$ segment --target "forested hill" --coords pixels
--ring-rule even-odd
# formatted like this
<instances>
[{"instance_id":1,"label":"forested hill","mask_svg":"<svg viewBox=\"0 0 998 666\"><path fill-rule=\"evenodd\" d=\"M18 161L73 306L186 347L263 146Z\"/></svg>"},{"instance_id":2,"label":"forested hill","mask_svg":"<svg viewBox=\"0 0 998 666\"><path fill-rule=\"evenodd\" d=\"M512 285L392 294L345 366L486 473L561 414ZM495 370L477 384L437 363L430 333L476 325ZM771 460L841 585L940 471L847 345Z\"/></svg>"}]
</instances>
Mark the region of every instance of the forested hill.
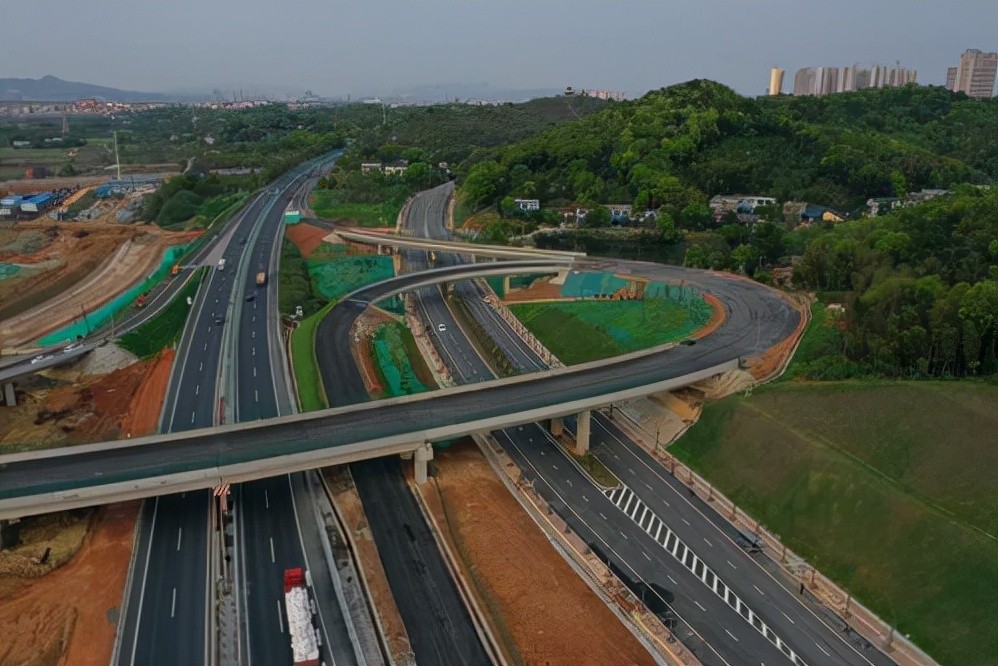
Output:
<instances>
[{"instance_id":1,"label":"forested hill","mask_svg":"<svg viewBox=\"0 0 998 666\"><path fill-rule=\"evenodd\" d=\"M719 83L697 80L650 93L638 100L612 104L601 111L514 144L476 154L464 170L464 191L471 206L491 206L506 196L539 198L543 207L575 203L633 203L636 209L665 209L683 227L683 211L692 204L699 211L712 195L726 193L769 195L780 201L800 200L853 212L870 197L895 196L924 188L947 188L960 182L987 183L998 180L998 100L973 100L937 87L874 89L822 97L767 97L749 100Z\"/></svg>"}]
</instances>

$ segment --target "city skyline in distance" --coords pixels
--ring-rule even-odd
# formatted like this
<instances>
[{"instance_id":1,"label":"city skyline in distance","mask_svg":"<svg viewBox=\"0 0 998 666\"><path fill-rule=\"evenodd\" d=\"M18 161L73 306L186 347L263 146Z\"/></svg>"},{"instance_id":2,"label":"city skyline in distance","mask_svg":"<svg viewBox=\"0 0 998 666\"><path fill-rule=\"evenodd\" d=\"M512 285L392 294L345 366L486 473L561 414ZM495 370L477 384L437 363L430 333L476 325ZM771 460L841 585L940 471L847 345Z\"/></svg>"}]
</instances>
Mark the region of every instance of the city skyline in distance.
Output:
<instances>
[{"instance_id":1,"label":"city skyline in distance","mask_svg":"<svg viewBox=\"0 0 998 666\"><path fill-rule=\"evenodd\" d=\"M39 78L46 75L123 89L165 93L222 90L311 90L322 97L356 97L456 82L487 82L496 89L562 89L567 86L625 91L631 96L694 78L714 79L750 96L766 93L766 73L773 64L792 72L804 66L825 63L901 62L919 72L920 83L944 85L947 70L965 49L997 50L998 2L978 0L919 5L916 11L900 0L844 1L831 5L813 0L680 0L667 6L657 0L635 0L622 8L618 3L514 0L499 4L436 0L418 4L388 0L376 6L308 0L285 4L246 0L238 5L180 0L165 5L144 0L123 4L116 0L4 0L5 24L38 28L8 31L0 45L1 77ZM72 45L72 59L63 50L38 48L39 39Z\"/></svg>"}]
</instances>

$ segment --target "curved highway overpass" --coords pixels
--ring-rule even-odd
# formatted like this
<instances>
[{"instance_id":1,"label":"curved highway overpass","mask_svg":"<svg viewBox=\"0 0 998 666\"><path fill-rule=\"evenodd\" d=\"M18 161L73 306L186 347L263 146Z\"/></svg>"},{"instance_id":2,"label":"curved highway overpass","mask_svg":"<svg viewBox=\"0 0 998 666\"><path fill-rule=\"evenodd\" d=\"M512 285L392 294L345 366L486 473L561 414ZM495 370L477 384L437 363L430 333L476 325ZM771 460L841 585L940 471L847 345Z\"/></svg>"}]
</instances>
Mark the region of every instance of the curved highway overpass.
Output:
<instances>
[{"instance_id":1,"label":"curved highway overpass","mask_svg":"<svg viewBox=\"0 0 998 666\"><path fill-rule=\"evenodd\" d=\"M736 366L740 358L756 355L789 336L799 322L799 314L772 289L736 277L689 269L655 266L670 273L675 281L695 286L718 297L725 308L726 320L718 329L695 345L667 346L601 362L475 385L250 423L76 447L0 456L0 519L126 499L215 486L222 482L235 482L417 449L427 442L575 413L610 402L681 386ZM417 286L479 276L484 272L531 273L564 269L564 264L546 260L458 266L397 277L356 291L334 308L340 331L370 304Z\"/></svg>"}]
</instances>

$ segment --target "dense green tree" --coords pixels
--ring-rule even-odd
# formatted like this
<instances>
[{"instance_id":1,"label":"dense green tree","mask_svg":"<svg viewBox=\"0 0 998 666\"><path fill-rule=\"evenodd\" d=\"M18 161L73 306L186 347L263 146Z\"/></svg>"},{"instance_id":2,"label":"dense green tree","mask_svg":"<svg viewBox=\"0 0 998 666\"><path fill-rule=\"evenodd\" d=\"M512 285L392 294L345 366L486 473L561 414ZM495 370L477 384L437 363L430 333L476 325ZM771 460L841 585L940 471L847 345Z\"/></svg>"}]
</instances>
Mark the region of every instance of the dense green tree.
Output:
<instances>
[{"instance_id":1,"label":"dense green tree","mask_svg":"<svg viewBox=\"0 0 998 666\"><path fill-rule=\"evenodd\" d=\"M590 209L583 219L583 225L588 228L594 228L609 227L611 224L611 215L609 209L601 205L597 205Z\"/></svg>"},{"instance_id":2,"label":"dense green tree","mask_svg":"<svg viewBox=\"0 0 998 666\"><path fill-rule=\"evenodd\" d=\"M464 182L463 189L465 195L470 203L477 206L494 203L498 196L503 190L506 171L497 161L489 160L477 164L472 168Z\"/></svg>"}]
</instances>

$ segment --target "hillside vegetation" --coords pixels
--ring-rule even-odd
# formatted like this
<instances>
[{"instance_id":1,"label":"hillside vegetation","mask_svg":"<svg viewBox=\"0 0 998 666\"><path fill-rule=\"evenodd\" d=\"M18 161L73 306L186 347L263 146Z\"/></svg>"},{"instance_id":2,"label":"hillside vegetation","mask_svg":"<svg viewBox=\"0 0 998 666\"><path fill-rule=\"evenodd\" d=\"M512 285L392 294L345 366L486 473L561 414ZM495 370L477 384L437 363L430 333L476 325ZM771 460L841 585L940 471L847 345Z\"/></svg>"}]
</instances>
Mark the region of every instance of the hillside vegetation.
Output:
<instances>
[{"instance_id":1,"label":"hillside vegetation","mask_svg":"<svg viewBox=\"0 0 998 666\"><path fill-rule=\"evenodd\" d=\"M317 214L322 217L347 219L363 226L393 225L398 212L407 198L416 192L444 182L449 176L449 167L465 160L477 152L531 136L569 120L577 119L604 107L606 102L588 97L558 97L533 100L524 103L481 106L458 104L386 109L380 117L353 136L354 140L331 174L320 182L312 203ZM396 163L404 160L409 164L405 174L385 175L375 169L362 174L361 163Z\"/></svg>"},{"instance_id":2,"label":"hillside vegetation","mask_svg":"<svg viewBox=\"0 0 998 666\"><path fill-rule=\"evenodd\" d=\"M506 219L497 221L525 233L543 223L561 220L552 208L572 202L591 207L601 226L609 226L606 210L595 203L633 203L635 210L654 209L659 217L635 230L620 230L618 244L602 238L598 250L625 255L628 243L644 233L643 243L675 248L688 266L739 271L769 283L772 267L789 266L795 256L794 286L816 290L830 302L843 303L844 313L828 322L815 356L801 367L800 376L832 379L866 375L901 377L987 375L998 373L998 190L989 188L998 178L998 100L975 100L937 88L910 86L812 98L743 98L722 85L707 81L694 81L645 95L641 100L610 105L601 111L523 141L475 156L484 158L462 171L461 199L472 207L495 207ZM707 205L710 195L738 193L823 204L853 213L847 222L798 226L775 207L761 208L758 221L741 220L732 212L718 222ZM875 218L859 217L867 198L905 195L924 188L949 189L952 193ZM612 229L584 229L535 235L536 244L574 250L572 243L585 245L582 234ZM509 210L508 196L539 197L543 210L526 216ZM499 240L486 229L481 237Z\"/></svg>"},{"instance_id":3,"label":"hillside vegetation","mask_svg":"<svg viewBox=\"0 0 998 666\"><path fill-rule=\"evenodd\" d=\"M598 112L514 144L480 154L464 173L464 191L470 202L481 207L495 204L508 195L540 198L543 206L564 203L633 203L636 208L664 209L679 223L702 224L701 207L715 193L765 194L780 200L803 200L853 211L870 197L896 195L923 188L945 188L961 182L984 183L998 179L998 100L978 101L937 88L912 86L817 97L767 97L749 100L720 84L702 79L649 93L637 101L611 104Z\"/></svg>"}]
</instances>

